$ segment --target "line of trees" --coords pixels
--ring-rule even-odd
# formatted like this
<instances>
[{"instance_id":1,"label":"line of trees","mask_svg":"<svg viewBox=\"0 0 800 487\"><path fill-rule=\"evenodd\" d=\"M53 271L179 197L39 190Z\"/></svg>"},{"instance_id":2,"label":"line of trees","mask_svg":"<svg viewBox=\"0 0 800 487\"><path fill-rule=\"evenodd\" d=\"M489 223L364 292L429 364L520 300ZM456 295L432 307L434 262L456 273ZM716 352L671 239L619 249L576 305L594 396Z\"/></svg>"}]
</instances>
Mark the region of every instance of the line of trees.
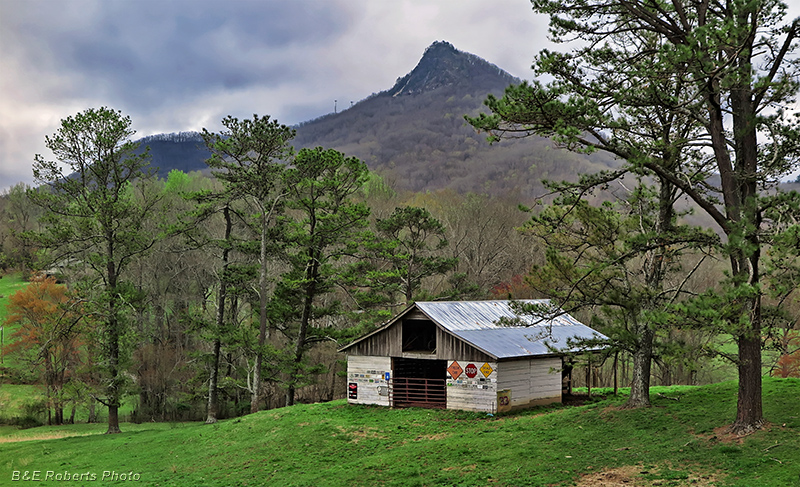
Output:
<instances>
[{"instance_id":1,"label":"line of trees","mask_svg":"<svg viewBox=\"0 0 800 487\"><path fill-rule=\"evenodd\" d=\"M293 130L265 116L243 120L227 117L220 133L203 132L213 177L172 172L166 180L157 180L147 162L148 153L132 143L131 120L115 110L90 109L64 119L58 131L45 139L56 158L35 157L34 173L39 186L25 191L25 208L37 208L38 222L15 233L31 250L28 264L66 284L49 279L32 282L26 291L44 293L52 305L40 311L47 319L21 313L25 306L39 306L31 294L20 295L11 322L18 326L10 352L26 350L34 370L45 369L37 379L46 385L49 422L64 422L63 406L99 402L108 408L108 433L119 433L119 409L125 401L134 402L133 420L195 418L202 413L207 421L306 400L332 399L336 389L337 345L377 326L399 306L418 298L457 298L479 287L466 282L497 284L505 276L524 272L526 262L506 269L507 260L477 268L459 269L459 253L465 265L473 265L475 250L502 231L512 235L502 247L509 256L522 241L513 237L513 225L497 222L490 235L472 234L469 227L455 223L480 206L485 221L493 219L488 198L478 197L480 202L450 193L425 196L443 201L458 246L449 246L443 223L411 198L399 196L359 160L324 148L291 150ZM66 356L55 376L45 334L31 334L30 329L52 321L55 325L70 318L72 334L58 336L72 344L59 352ZM72 395L62 392L68 383L76 387ZM11 195L23 197L16 187Z\"/></svg>"}]
</instances>

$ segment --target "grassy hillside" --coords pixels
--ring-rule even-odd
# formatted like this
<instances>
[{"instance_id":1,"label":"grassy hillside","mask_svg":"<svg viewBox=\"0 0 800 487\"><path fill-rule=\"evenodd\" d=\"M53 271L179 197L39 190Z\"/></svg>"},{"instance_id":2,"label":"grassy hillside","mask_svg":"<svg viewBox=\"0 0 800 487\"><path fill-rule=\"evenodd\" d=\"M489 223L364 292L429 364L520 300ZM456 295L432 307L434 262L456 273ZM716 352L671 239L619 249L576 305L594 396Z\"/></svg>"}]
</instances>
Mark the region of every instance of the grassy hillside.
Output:
<instances>
[{"instance_id":1,"label":"grassy hillside","mask_svg":"<svg viewBox=\"0 0 800 487\"><path fill-rule=\"evenodd\" d=\"M777 486L796 485L800 479L800 403L800 380L765 379L764 390L765 415L772 423L767 429L746 438L728 438L717 429L731 421L735 412L736 383L730 382L704 387L654 388L654 407L644 410L618 410L625 397L612 397L582 406L547 408L501 417L460 412L349 406L342 401L293 407L264 412L210 426L199 424L159 424L123 425L123 435L103 436L104 425L77 425L73 427L43 427L0 436L0 484L7 484L17 475L39 471L40 477L61 475L61 481L41 482L36 485L62 485L64 472L97 476L97 485L121 485L131 481L101 482L102 475L134 475L140 486L245 486L268 485L293 486L415 486L622 485L626 485Z\"/></svg>"},{"instance_id":2,"label":"grassy hillside","mask_svg":"<svg viewBox=\"0 0 800 487\"><path fill-rule=\"evenodd\" d=\"M27 285L27 281L23 280L20 273L3 275L0 279L0 326L4 326L3 335L3 348L10 343L12 333L19 329L19 325L5 326L6 312L6 307L9 301L9 297ZM0 370L5 367L13 367L16 363L13 357L3 357L2 362L0 365ZM2 382L2 373L0 373L0 382Z\"/></svg>"}]
</instances>

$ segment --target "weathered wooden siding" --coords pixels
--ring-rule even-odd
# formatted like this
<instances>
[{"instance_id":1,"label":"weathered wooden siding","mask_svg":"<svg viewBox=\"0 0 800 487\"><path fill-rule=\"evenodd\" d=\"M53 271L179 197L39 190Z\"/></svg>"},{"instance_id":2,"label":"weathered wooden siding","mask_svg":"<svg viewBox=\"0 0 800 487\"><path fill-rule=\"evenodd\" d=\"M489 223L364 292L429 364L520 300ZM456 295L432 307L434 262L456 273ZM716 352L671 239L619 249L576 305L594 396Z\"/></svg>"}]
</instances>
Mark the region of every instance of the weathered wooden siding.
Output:
<instances>
[{"instance_id":1,"label":"weathered wooden siding","mask_svg":"<svg viewBox=\"0 0 800 487\"><path fill-rule=\"evenodd\" d=\"M548 357L543 358L498 362L498 375L497 390L511 389L511 407L515 409L561 401L561 359L557 357Z\"/></svg>"},{"instance_id":2,"label":"weathered wooden siding","mask_svg":"<svg viewBox=\"0 0 800 487\"><path fill-rule=\"evenodd\" d=\"M483 363L494 359L493 358L443 330L437 327L437 346L436 355L438 359L447 360L463 360L474 361Z\"/></svg>"},{"instance_id":3,"label":"weathered wooden siding","mask_svg":"<svg viewBox=\"0 0 800 487\"><path fill-rule=\"evenodd\" d=\"M447 381L447 408L451 409L492 412L496 412L498 374L497 373L497 363L491 362L474 361L469 359L461 360L448 360L448 369L449 371L455 361L463 371L455 377L448 371ZM470 378L466 373L466 369L471 364L478 368L477 376Z\"/></svg>"},{"instance_id":4,"label":"weathered wooden siding","mask_svg":"<svg viewBox=\"0 0 800 487\"><path fill-rule=\"evenodd\" d=\"M436 331L436 349L434 354L404 353L402 349L402 319L398 321L388 328L351 347L347 350L348 356L365 356L408 357L447 360L457 359L461 360L478 361L483 363L494 359L492 357L476 349L470 345L460 340L437 326Z\"/></svg>"},{"instance_id":5,"label":"weathered wooden siding","mask_svg":"<svg viewBox=\"0 0 800 487\"><path fill-rule=\"evenodd\" d=\"M348 356L380 356L389 357L402 355L402 322L398 322L386 329L353 346L347 350Z\"/></svg>"},{"instance_id":6,"label":"weathered wooden siding","mask_svg":"<svg viewBox=\"0 0 800 487\"><path fill-rule=\"evenodd\" d=\"M352 404L371 404L389 406L389 389L386 374L391 372L391 358L376 356L352 356L348 356L348 389L352 383L357 385L357 398L351 399L348 391L348 402Z\"/></svg>"}]
</instances>

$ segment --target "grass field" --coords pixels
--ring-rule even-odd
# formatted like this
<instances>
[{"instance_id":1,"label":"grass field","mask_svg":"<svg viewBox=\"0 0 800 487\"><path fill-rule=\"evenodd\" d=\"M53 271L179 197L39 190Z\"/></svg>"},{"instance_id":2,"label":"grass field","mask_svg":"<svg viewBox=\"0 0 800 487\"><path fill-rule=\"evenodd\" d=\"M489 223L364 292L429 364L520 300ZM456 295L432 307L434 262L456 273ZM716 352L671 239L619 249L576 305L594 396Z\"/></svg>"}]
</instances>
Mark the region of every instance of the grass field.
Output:
<instances>
[{"instance_id":1,"label":"grass field","mask_svg":"<svg viewBox=\"0 0 800 487\"><path fill-rule=\"evenodd\" d=\"M2 424L13 418L20 418L30 414L26 409L26 405L34 404L44 399L43 387L38 385L6 384L0 383L0 436L3 436ZM138 398L133 396L123 398L123 403L119 410L120 419L129 418L133 411ZM89 416L88 406L82 405L76 409L75 421L79 423L87 421ZM107 420L107 408L96 402L96 420L101 423ZM32 414L39 421L46 422L46 416L41 412ZM70 405L63 411L67 417L71 411ZM0 486L4 485L0 481Z\"/></svg>"},{"instance_id":2,"label":"grass field","mask_svg":"<svg viewBox=\"0 0 800 487\"><path fill-rule=\"evenodd\" d=\"M21 274L16 274L7 274L0 277L0 327L3 327L2 334L2 347L10 343L10 336L18 329L17 325L5 326L6 308L10 296L27 285L27 281L23 280ZM0 363L0 368L5 367L14 367L16 363L13 357L9 356L3 357L1 349L0 352L0 357L2 357L2 363Z\"/></svg>"},{"instance_id":3,"label":"grass field","mask_svg":"<svg viewBox=\"0 0 800 487\"><path fill-rule=\"evenodd\" d=\"M15 477L39 471L40 485L62 485L66 475L96 475L97 481L85 485L127 485L129 475L141 486L516 486L577 485L582 487L607 485L666 486L787 486L800 484L800 383L797 379L766 379L764 385L765 414L771 424L764 430L745 438L728 437L720 429L735 417L736 382L699 387L658 387L653 389L654 407L643 410L620 410L624 397L610 397L577 407L548 407L505 416L448 411L351 406L342 401L285 408L212 424L124 424L122 435L102 435L105 425L77 425L69 427L45 427L13 432L0 429L0 485L10 485ZM117 477L117 481L102 478L104 474Z\"/></svg>"},{"instance_id":4,"label":"grass field","mask_svg":"<svg viewBox=\"0 0 800 487\"><path fill-rule=\"evenodd\" d=\"M24 414L24 406L41 398L41 387L33 385L18 385L0 384L0 416L19 416Z\"/></svg>"}]
</instances>

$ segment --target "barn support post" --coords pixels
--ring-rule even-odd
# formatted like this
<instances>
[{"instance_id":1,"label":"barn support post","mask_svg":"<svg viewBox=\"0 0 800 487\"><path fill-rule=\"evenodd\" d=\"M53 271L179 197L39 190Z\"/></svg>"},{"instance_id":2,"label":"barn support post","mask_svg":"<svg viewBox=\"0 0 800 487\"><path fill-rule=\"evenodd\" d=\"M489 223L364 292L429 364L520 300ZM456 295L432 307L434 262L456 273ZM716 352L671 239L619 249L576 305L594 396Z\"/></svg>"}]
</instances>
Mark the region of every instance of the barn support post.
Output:
<instances>
[{"instance_id":1,"label":"barn support post","mask_svg":"<svg viewBox=\"0 0 800 487\"><path fill-rule=\"evenodd\" d=\"M572 359L565 356L561 358L562 362L562 396L565 392L567 396L572 396L572 384L573 378L572 373L574 369Z\"/></svg>"},{"instance_id":2,"label":"barn support post","mask_svg":"<svg viewBox=\"0 0 800 487\"><path fill-rule=\"evenodd\" d=\"M589 398L591 398L592 382L592 356L591 352L588 356L588 360L587 365L586 372L587 394Z\"/></svg>"}]
</instances>

